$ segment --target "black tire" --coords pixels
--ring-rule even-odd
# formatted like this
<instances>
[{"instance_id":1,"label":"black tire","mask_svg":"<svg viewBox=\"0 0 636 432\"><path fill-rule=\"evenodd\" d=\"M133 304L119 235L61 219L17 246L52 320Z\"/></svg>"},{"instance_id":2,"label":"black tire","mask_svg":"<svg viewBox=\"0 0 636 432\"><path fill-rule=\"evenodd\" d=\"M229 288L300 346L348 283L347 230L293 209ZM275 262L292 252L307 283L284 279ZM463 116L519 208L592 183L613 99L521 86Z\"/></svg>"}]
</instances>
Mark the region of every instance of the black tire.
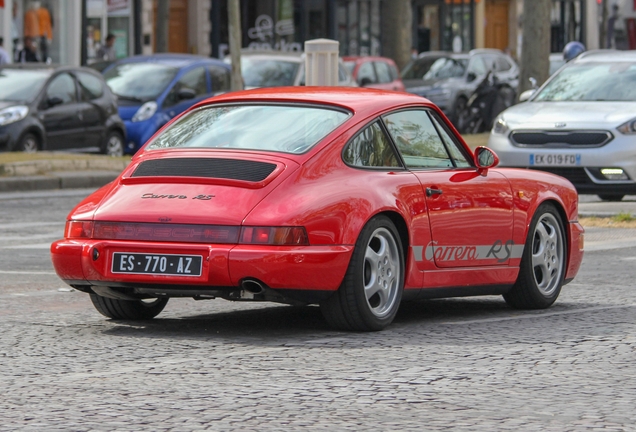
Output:
<instances>
[{"instance_id":1,"label":"black tire","mask_svg":"<svg viewBox=\"0 0 636 432\"><path fill-rule=\"evenodd\" d=\"M616 202L621 201L625 195L623 194L598 194L598 196L601 200L605 201Z\"/></svg>"},{"instance_id":2,"label":"black tire","mask_svg":"<svg viewBox=\"0 0 636 432\"><path fill-rule=\"evenodd\" d=\"M148 320L157 316L165 307L169 298L163 298L133 301L129 300L122 300L105 297L94 294L89 295L94 306L102 315L115 320Z\"/></svg>"},{"instance_id":3,"label":"black tire","mask_svg":"<svg viewBox=\"0 0 636 432\"><path fill-rule=\"evenodd\" d=\"M31 153L37 152L41 148L41 144L39 138L34 134L29 132L23 135L20 139L17 146L15 150L24 152Z\"/></svg>"},{"instance_id":4,"label":"black tire","mask_svg":"<svg viewBox=\"0 0 636 432\"><path fill-rule=\"evenodd\" d=\"M103 154L114 157L120 157L124 155L124 147L125 145L123 136L120 132L116 131L110 131L107 135L105 140L102 146L101 150Z\"/></svg>"},{"instance_id":5,"label":"black tire","mask_svg":"<svg viewBox=\"0 0 636 432\"><path fill-rule=\"evenodd\" d=\"M385 216L378 216L367 223L360 234L355 246L347 272L340 288L332 297L320 304L324 318L332 327L343 330L364 331L380 331L392 322L399 308L404 285L405 274L404 253L399 233L390 219Z\"/></svg>"},{"instance_id":6,"label":"black tire","mask_svg":"<svg viewBox=\"0 0 636 432\"><path fill-rule=\"evenodd\" d=\"M565 232L561 217L555 207L549 203L543 203L537 210L531 222L520 265L520 270L517 281L511 290L503 296L509 306L519 309L543 309L553 305L560 293L564 280L568 255Z\"/></svg>"}]
</instances>

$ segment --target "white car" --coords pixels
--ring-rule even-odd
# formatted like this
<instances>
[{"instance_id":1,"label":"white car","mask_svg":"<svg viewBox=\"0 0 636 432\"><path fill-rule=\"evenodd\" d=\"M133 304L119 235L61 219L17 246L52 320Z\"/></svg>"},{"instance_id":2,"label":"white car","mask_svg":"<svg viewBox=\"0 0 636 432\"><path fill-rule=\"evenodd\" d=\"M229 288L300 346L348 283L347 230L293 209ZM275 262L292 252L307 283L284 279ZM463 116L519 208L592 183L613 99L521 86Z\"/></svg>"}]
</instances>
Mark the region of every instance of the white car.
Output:
<instances>
[{"instance_id":1,"label":"white car","mask_svg":"<svg viewBox=\"0 0 636 432\"><path fill-rule=\"evenodd\" d=\"M525 102L511 107L502 112L495 121L488 144L499 156L501 166L522 167L552 172L568 178L581 194L597 194L602 200L619 201L627 194L636 194L636 51L622 51L599 50L584 53L569 63L554 75Z\"/></svg>"}]
</instances>

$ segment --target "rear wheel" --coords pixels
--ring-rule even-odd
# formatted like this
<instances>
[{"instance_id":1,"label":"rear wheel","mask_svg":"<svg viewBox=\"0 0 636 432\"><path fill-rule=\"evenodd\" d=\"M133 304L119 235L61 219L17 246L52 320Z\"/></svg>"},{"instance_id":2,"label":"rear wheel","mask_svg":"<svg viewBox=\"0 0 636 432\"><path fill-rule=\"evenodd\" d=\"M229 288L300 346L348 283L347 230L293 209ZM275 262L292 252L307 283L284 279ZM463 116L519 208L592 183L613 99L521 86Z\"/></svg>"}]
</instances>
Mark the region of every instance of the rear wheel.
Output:
<instances>
[{"instance_id":1,"label":"rear wheel","mask_svg":"<svg viewBox=\"0 0 636 432\"><path fill-rule=\"evenodd\" d=\"M399 234L390 219L385 216L378 216L370 221L363 229L358 239L344 280L338 291L330 298L321 304L321 310L328 323L333 327L344 330L367 331L375 331L383 329L393 321L400 304L404 283L404 255Z\"/></svg>"},{"instance_id":2,"label":"rear wheel","mask_svg":"<svg viewBox=\"0 0 636 432\"><path fill-rule=\"evenodd\" d=\"M17 145L16 150L25 152L30 153L37 152L40 146L40 142L38 138L35 134L31 133L26 133L28 134L23 135Z\"/></svg>"},{"instance_id":3,"label":"rear wheel","mask_svg":"<svg viewBox=\"0 0 636 432\"><path fill-rule=\"evenodd\" d=\"M156 317L165 307L169 298L158 298L139 300L124 300L116 299L100 296L96 294L90 294L91 301L96 309L104 316L117 320L147 320Z\"/></svg>"},{"instance_id":4,"label":"rear wheel","mask_svg":"<svg viewBox=\"0 0 636 432\"><path fill-rule=\"evenodd\" d=\"M554 205L547 203L539 206L532 220L521 260L519 276L511 291L504 295L504 299L510 306L520 309L538 309L547 308L555 302L560 292L564 279L567 260L567 249L562 220Z\"/></svg>"},{"instance_id":5,"label":"rear wheel","mask_svg":"<svg viewBox=\"0 0 636 432\"><path fill-rule=\"evenodd\" d=\"M124 139L121 133L114 131L109 132L102 148L102 152L106 155L115 157L119 157L123 156L124 152Z\"/></svg>"},{"instance_id":6,"label":"rear wheel","mask_svg":"<svg viewBox=\"0 0 636 432\"><path fill-rule=\"evenodd\" d=\"M598 195L601 200L606 201L617 202L622 200L624 196L624 194L600 194Z\"/></svg>"}]
</instances>

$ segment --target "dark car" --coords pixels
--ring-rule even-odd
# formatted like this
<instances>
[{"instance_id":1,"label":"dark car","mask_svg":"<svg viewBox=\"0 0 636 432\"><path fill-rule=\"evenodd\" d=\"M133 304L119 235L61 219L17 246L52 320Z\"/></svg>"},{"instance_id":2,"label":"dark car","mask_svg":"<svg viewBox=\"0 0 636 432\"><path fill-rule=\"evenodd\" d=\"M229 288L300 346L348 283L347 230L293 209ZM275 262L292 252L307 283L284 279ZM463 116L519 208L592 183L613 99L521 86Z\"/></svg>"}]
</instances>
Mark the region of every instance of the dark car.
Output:
<instances>
[{"instance_id":1,"label":"dark car","mask_svg":"<svg viewBox=\"0 0 636 432\"><path fill-rule=\"evenodd\" d=\"M0 150L34 152L40 150L85 149L97 147L102 153L114 156L122 155L125 141L125 128L117 109L117 99L110 90L99 73L89 68L45 65L9 65L0 69Z\"/></svg>"},{"instance_id":2,"label":"dark car","mask_svg":"<svg viewBox=\"0 0 636 432\"><path fill-rule=\"evenodd\" d=\"M413 93L427 98L440 107L451 120L456 123L459 115L466 112L467 102L489 71L493 71L498 83L509 87L509 104L513 103L518 85L519 68L511 57L501 51L493 49L476 49L466 53L434 52L423 52L418 58L411 61L403 70L402 77L407 92Z\"/></svg>"},{"instance_id":3,"label":"dark car","mask_svg":"<svg viewBox=\"0 0 636 432\"><path fill-rule=\"evenodd\" d=\"M343 58L344 64L358 84L362 87L366 87L387 90L404 91L405 87L400 77L397 66L393 60L387 57L367 56L348 56Z\"/></svg>"},{"instance_id":4,"label":"dark car","mask_svg":"<svg viewBox=\"0 0 636 432\"><path fill-rule=\"evenodd\" d=\"M119 113L126 126L127 136L126 153L134 153L163 126L174 117L202 100L230 90L230 66L222 61L201 56L185 54L154 54L135 56L122 59L105 68L103 72L107 84L118 97Z\"/></svg>"}]
</instances>

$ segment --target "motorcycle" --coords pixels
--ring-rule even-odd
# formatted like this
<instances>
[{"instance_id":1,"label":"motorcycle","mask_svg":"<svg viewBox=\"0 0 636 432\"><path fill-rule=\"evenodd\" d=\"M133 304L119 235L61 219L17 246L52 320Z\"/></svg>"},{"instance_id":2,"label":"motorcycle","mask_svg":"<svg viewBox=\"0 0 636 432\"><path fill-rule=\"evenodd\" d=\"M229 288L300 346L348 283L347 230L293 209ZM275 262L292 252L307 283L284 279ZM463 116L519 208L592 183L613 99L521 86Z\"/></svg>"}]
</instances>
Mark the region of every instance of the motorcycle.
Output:
<instances>
[{"instance_id":1,"label":"motorcycle","mask_svg":"<svg viewBox=\"0 0 636 432\"><path fill-rule=\"evenodd\" d=\"M498 82L497 78L491 70L480 83L475 90L467 102L465 110L459 114L457 128L460 133L466 133L473 134L488 131L492 128L493 123L498 114L513 104L515 99L515 91L506 84Z\"/></svg>"}]
</instances>

